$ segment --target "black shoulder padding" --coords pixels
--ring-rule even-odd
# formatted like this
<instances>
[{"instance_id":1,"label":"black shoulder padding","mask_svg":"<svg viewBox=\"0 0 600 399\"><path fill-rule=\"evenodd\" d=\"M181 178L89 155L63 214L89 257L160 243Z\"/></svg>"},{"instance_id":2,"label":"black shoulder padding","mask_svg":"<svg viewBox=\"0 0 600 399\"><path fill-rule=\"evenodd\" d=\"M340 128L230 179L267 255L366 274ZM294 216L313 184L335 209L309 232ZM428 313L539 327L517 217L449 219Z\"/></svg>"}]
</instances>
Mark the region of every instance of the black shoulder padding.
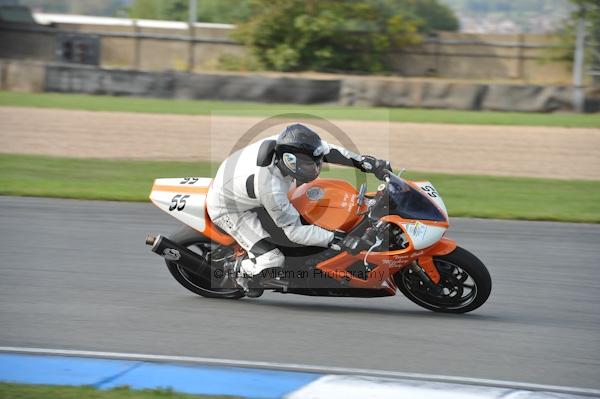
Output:
<instances>
[{"instance_id":1,"label":"black shoulder padding","mask_svg":"<svg viewBox=\"0 0 600 399\"><path fill-rule=\"evenodd\" d=\"M264 167L268 166L272 163L273 157L275 152L276 140L265 140L261 145L258 152L257 161L257 166Z\"/></svg>"}]
</instances>

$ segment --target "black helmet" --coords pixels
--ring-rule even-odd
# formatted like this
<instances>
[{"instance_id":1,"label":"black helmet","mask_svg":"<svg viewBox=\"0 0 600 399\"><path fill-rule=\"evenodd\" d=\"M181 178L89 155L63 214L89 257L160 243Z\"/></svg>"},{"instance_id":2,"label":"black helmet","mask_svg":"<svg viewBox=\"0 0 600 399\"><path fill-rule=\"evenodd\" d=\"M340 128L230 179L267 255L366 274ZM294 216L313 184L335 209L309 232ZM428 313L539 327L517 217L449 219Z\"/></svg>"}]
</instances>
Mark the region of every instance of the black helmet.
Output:
<instances>
[{"instance_id":1,"label":"black helmet","mask_svg":"<svg viewBox=\"0 0 600 399\"><path fill-rule=\"evenodd\" d=\"M277 138L275 150L276 151L277 165L284 175L288 175L292 176L300 183L307 183L317 178L319 174L325 150L324 146L318 134L309 128L301 124L294 124L288 126Z\"/></svg>"}]
</instances>

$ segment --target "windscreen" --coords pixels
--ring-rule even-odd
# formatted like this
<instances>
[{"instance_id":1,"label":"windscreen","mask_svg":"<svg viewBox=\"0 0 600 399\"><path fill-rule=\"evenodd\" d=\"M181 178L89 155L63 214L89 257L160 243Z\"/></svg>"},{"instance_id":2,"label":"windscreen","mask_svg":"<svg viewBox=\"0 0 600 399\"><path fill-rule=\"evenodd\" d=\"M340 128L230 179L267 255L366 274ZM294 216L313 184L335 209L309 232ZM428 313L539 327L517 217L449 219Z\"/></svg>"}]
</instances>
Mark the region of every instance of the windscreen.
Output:
<instances>
[{"instance_id":1,"label":"windscreen","mask_svg":"<svg viewBox=\"0 0 600 399\"><path fill-rule=\"evenodd\" d=\"M399 177L391 175L388 187L387 194L388 198L389 214L396 214L404 218L411 219L429 220L436 221L445 221L445 216L425 194L414 188Z\"/></svg>"}]
</instances>

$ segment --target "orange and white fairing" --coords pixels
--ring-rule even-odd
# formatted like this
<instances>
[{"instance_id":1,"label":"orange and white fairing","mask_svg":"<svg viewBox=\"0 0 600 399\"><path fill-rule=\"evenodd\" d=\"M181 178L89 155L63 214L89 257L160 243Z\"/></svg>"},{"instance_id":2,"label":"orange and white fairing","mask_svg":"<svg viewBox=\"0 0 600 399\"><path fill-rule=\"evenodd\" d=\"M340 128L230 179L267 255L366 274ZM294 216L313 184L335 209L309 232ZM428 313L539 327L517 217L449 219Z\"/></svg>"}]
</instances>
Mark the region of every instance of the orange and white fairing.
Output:
<instances>
[{"instance_id":1,"label":"orange and white fairing","mask_svg":"<svg viewBox=\"0 0 600 399\"><path fill-rule=\"evenodd\" d=\"M174 178L156 179L152 188L150 199L157 207L173 216L180 221L198 231L215 242L225 245L232 245L235 241L232 237L224 233L213 224L208 215L206 208L206 198L212 179L199 177L187 177L185 178Z\"/></svg>"}]
</instances>

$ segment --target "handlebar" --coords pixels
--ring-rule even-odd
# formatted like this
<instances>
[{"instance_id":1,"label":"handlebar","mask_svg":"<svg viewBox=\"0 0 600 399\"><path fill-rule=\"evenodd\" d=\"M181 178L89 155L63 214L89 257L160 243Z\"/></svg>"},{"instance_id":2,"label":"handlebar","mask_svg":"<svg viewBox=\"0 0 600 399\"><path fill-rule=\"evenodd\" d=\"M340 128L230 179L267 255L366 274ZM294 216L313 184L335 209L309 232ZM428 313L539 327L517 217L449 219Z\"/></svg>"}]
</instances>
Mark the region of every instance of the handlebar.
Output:
<instances>
[{"instance_id":1,"label":"handlebar","mask_svg":"<svg viewBox=\"0 0 600 399\"><path fill-rule=\"evenodd\" d=\"M385 169L384 172L383 179L381 179L387 183L389 183L390 179L390 175L393 175L393 172L389 170Z\"/></svg>"}]
</instances>

